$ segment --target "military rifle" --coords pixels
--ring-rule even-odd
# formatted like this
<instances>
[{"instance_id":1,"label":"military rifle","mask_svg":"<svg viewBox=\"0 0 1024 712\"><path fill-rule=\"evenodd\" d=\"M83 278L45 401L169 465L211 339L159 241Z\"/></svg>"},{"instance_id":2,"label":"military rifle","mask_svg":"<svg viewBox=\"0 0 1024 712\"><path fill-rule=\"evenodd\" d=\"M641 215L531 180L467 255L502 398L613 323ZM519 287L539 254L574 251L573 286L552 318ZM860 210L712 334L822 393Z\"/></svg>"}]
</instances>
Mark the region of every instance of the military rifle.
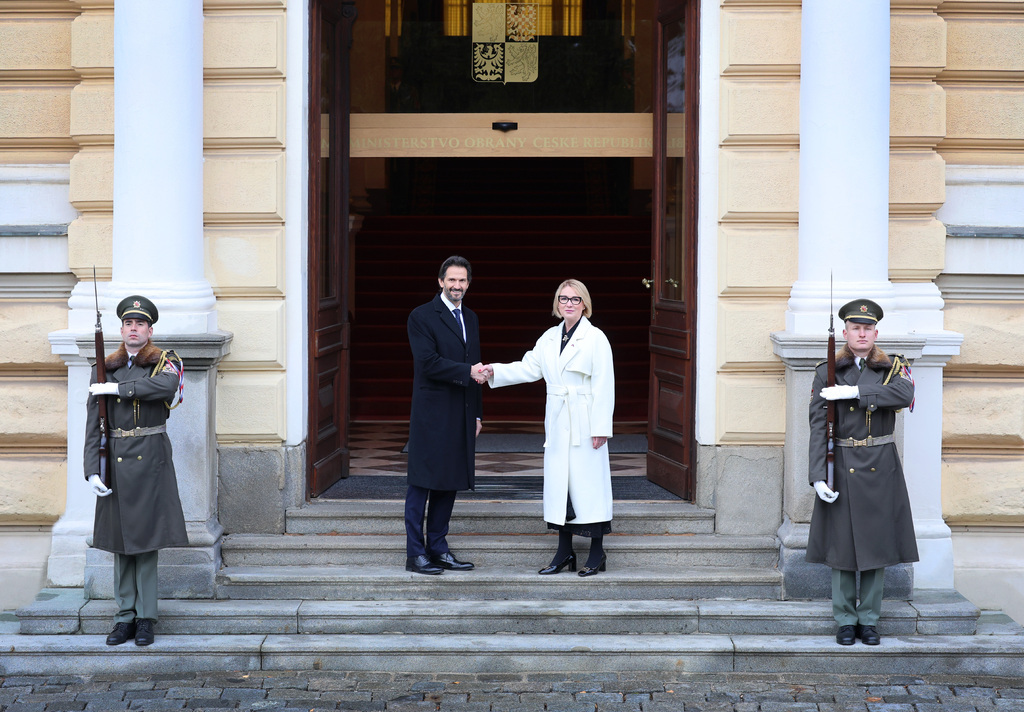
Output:
<instances>
[{"instance_id":1,"label":"military rifle","mask_svg":"<svg viewBox=\"0 0 1024 712\"><path fill-rule=\"evenodd\" d=\"M831 400L826 400L826 486L835 492L834 475L835 420L836 420L835 402ZM828 334L827 357L827 371L826 386L831 387L836 385L836 347L832 303L832 279L830 275L830 314Z\"/></svg>"},{"instance_id":2,"label":"military rifle","mask_svg":"<svg viewBox=\"0 0 1024 712\"><path fill-rule=\"evenodd\" d=\"M98 394L97 399L99 422L100 439L99 450L99 477L104 486L109 487L107 451L108 447L107 406L107 396ZM104 340L101 319L101 314L98 302L98 288L96 282L96 272L94 267L94 292L96 303L96 309L97 319L95 329L96 372L98 383L105 383L107 379L104 349Z\"/></svg>"}]
</instances>

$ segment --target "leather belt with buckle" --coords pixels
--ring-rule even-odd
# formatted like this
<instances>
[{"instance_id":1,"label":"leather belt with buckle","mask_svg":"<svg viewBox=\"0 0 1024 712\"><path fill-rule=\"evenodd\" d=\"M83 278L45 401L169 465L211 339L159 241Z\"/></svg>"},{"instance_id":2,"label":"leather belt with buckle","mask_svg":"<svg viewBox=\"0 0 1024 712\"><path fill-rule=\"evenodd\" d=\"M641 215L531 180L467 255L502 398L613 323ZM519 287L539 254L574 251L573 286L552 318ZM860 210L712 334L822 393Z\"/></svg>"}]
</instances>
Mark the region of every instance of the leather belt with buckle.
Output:
<instances>
[{"instance_id":1,"label":"leather belt with buckle","mask_svg":"<svg viewBox=\"0 0 1024 712\"><path fill-rule=\"evenodd\" d=\"M859 440L852 438L836 439L835 444L841 447L869 447L892 443L894 442L894 434L890 434L876 437L869 436L865 439Z\"/></svg>"},{"instance_id":2,"label":"leather belt with buckle","mask_svg":"<svg viewBox=\"0 0 1024 712\"><path fill-rule=\"evenodd\" d=\"M151 427L139 427L129 430L125 430L118 428L111 429L109 433L110 437L115 438L139 437L157 434L166 432L166 425L160 425Z\"/></svg>"}]
</instances>

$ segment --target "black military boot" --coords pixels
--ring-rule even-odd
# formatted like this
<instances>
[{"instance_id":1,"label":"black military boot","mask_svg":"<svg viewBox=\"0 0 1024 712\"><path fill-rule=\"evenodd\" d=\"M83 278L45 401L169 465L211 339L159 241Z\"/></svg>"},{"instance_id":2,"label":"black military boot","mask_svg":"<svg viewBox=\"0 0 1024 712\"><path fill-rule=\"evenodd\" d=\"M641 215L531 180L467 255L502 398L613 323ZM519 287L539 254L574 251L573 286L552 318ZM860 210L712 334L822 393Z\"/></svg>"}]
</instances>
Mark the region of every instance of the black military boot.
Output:
<instances>
[{"instance_id":1,"label":"black military boot","mask_svg":"<svg viewBox=\"0 0 1024 712\"><path fill-rule=\"evenodd\" d=\"M134 620L130 622L120 622L116 623L113 629L106 639L106 644L110 646L120 645L136 636L136 623Z\"/></svg>"},{"instance_id":2,"label":"black military boot","mask_svg":"<svg viewBox=\"0 0 1024 712\"><path fill-rule=\"evenodd\" d=\"M137 629L135 637L135 642L137 646L146 646L152 644L155 638L153 629L155 621L151 619L142 618L137 620Z\"/></svg>"}]
</instances>

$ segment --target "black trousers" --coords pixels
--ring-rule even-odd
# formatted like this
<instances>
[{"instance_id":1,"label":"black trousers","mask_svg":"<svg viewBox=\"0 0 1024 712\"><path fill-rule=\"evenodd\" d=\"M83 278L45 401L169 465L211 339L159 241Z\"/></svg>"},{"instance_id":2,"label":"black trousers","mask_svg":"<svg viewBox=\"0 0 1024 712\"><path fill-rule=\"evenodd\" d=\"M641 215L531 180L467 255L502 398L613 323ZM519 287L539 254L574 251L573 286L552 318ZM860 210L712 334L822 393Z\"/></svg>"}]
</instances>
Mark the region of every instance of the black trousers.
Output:
<instances>
[{"instance_id":1,"label":"black trousers","mask_svg":"<svg viewBox=\"0 0 1024 712\"><path fill-rule=\"evenodd\" d=\"M405 513L405 522L407 534L407 557L413 557L423 555L438 555L447 553L449 549L446 538L457 492L453 491L435 490L409 485L406 498ZM424 515L426 515L426 536L424 539Z\"/></svg>"}]
</instances>

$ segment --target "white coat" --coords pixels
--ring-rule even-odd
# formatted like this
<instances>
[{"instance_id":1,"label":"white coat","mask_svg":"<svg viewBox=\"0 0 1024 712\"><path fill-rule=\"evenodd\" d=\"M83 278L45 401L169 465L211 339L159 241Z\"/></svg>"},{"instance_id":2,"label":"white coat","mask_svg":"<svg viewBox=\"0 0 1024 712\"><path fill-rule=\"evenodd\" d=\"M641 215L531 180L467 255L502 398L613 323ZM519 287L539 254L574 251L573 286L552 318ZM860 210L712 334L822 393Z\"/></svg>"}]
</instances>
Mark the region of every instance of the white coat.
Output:
<instances>
[{"instance_id":1,"label":"white coat","mask_svg":"<svg viewBox=\"0 0 1024 712\"><path fill-rule=\"evenodd\" d=\"M493 365L494 375L488 384L494 388L544 379L547 385L545 423L543 504L545 521L556 525L565 525L567 494L571 499L576 516L570 523L581 524L611 521L612 517L612 494L608 448L607 443L597 450L592 447L592 437L611 437L614 405L614 376L611 348L606 336L584 316L560 355L561 323L545 332L519 362Z\"/></svg>"}]
</instances>

